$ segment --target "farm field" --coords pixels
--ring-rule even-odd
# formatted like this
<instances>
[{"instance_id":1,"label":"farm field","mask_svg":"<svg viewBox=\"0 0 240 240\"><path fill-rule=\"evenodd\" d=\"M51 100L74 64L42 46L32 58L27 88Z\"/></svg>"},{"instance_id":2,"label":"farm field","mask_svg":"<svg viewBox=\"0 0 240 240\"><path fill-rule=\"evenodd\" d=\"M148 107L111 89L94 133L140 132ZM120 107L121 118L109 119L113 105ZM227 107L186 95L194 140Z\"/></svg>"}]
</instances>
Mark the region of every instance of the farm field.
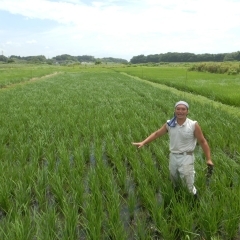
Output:
<instances>
[{"instance_id":1,"label":"farm field","mask_svg":"<svg viewBox=\"0 0 240 240\"><path fill-rule=\"evenodd\" d=\"M8 66L4 65L0 65L0 88L2 88L12 84L16 84L22 82L27 81L30 79L38 78L44 76L48 74L53 74L57 72L61 68L57 67L47 66L42 66L40 67L36 65L10 65Z\"/></svg>"},{"instance_id":2,"label":"farm field","mask_svg":"<svg viewBox=\"0 0 240 240\"><path fill-rule=\"evenodd\" d=\"M179 66L175 67L171 66L161 67L156 67L136 66L133 67L116 68L116 71L120 71L128 73L130 75L139 77L146 80L162 84L179 89L183 91L190 92L201 95L205 96L210 99L229 105L240 107L240 75L214 74L203 72L189 71L187 67Z\"/></svg>"},{"instance_id":3,"label":"farm field","mask_svg":"<svg viewBox=\"0 0 240 240\"><path fill-rule=\"evenodd\" d=\"M240 239L239 225L240 221L240 184L239 108L207 98L190 93L174 85L175 89L166 86L165 82L154 83L123 74L121 68L94 67L90 68L50 67L36 69L15 69L14 73L0 68L7 78L0 77L0 82L8 82L0 90L0 106L1 110L0 121L0 160L0 239L16 239L20 240L37 239L161 239ZM138 151L130 142L142 140L172 116L174 103L180 100L186 100L190 105L189 117L199 122L212 150L212 158L215 164L214 173L208 186L206 182L206 166L201 149L197 147L195 154L196 158L196 185L200 195L199 205L190 205L190 198L183 188L180 202L173 190L169 177L168 164L168 137L164 136ZM179 74L179 68L171 68L169 81Z\"/></svg>"}]
</instances>

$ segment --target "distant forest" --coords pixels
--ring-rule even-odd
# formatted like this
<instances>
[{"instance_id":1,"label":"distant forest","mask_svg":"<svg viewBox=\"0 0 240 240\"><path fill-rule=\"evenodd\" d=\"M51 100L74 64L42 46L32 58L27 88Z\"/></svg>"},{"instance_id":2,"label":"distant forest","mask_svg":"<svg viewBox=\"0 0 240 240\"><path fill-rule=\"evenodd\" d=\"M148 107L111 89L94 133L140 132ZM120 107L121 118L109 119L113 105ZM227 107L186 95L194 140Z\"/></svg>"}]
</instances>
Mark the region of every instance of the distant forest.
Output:
<instances>
[{"instance_id":1,"label":"distant forest","mask_svg":"<svg viewBox=\"0 0 240 240\"><path fill-rule=\"evenodd\" d=\"M240 51L236 52L228 53L213 54L205 53L205 54L183 53L174 52L170 52L163 54L146 55L148 56L141 55L135 56L129 61L133 64L143 63L147 63L176 62L214 62L235 61L240 61Z\"/></svg>"},{"instance_id":2,"label":"distant forest","mask_svg":"<svg viewBox=\"0 0 240 240\"><path fill-rule=\"evenodd\" d=\"M108 57L109 58L95 58L92 56L85 55L81 56L73 56L66 54L62 54L64 55L59 55L50 59L47 59L44 55L32 56L23 57L14 55L11 55L9 58L2 55L0 57L0 61L7 63L20 62L32 63L36 63L61 64L65 64L84 63L93 63L97 64L110 62L117 63L128 63L128 61L124 59Z\"/></svg>"},{"instance_id":3,"label":"distant forest","mask_svg":"<svg viewBox=\"0 0 240 240\"><path fill-rule=\"evenodd\" d=\"M104 63L119 63L126 64L130 63L133 64L151 63L155 63L186 62L217 62L236 61L240 61L240 51L236 51L238 52L227 53L211 54L207 53L203 54L197 54L185 52L184 53L172 52L158 54L144 55L133 56L129 62L126 59L107 57L109 58L96 58L92 56L87 55L79 56L72 56L67 54L59 55L48 60L44 55L34 56L30 56L24 57L13 55L9 57L5 57L4 55L0 55L0 62L9 63L18 62L35 63L62 64L93 63L97 64Z\"/></svg>"}]
</instances>

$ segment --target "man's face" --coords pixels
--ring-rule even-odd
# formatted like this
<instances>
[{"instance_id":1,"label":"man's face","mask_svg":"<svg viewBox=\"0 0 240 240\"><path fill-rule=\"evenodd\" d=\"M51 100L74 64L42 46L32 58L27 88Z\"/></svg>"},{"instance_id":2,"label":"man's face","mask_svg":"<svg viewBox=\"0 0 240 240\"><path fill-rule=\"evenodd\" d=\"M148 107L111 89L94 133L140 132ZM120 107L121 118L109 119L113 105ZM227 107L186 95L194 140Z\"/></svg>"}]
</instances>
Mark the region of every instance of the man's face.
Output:
<instances>
[{"instance_id":1,"label":"man's face","mask_svg":"<svg viewBox=\"0 0 240 240\"><path fill-rule=\"evenodd\" d=\"M177 105L175 109L175 113L176 117L180 119L185 118L186 118L186 117L188 113L188 109L185 105L181 104L180 104L178 105Z\"/></svg>"}]
</instances>

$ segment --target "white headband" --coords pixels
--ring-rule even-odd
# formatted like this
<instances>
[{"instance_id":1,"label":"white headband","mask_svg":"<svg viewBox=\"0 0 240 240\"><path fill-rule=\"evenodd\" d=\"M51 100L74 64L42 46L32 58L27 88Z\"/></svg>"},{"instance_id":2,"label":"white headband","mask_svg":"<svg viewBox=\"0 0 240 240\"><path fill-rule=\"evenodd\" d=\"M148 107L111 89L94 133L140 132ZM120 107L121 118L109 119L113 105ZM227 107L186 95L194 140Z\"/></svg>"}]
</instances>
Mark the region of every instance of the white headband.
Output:
<instances>
[{"instance_id":1,"label":"white headband","mask_svg":"<svg viewBox=\"0 0 240 240\"><path fill-rule=\"evenodd\" d=\"M189 108L189 106L187 102L183 101L180 101L175 104L175 109L178 105L182 104L186 106L188 110Z\"/></svg>"}]
</instances>

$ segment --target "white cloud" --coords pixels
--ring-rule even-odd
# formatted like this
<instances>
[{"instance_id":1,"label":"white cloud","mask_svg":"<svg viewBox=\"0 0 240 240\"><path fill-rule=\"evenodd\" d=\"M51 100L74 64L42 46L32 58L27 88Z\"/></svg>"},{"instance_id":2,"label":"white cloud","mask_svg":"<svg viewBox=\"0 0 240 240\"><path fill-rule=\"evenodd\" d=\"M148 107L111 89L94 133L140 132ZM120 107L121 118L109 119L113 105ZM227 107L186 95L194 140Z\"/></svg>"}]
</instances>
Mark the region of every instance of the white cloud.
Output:
<instances>
[{"instance_id":1,"label":"white cloud","mask_svg":"<svg viewBox=\"0 0 240 240\"><path fill-rule=\"evenodd\" d=\"M34 44L38 42L35 40L29 40L25 42L29 44Z\"/></svg>"},{"instance_id":2,"label":"white cloud","mask_svg":"<svg viewBox=\"0 0 240 240\"><path fill-rule=\"evenodd\" d=\"M59 23L59 26L47 31L35 34L31 38L36 40L30 42L26 39L24 42L47 45L50 49L59 46L58 49L62 49L74 52L71 48L85 50L86 54L89 52L98 53L103 55L106 51L110 57L111 52L117 55L125 55L129 57L142 53L151 54L170 51L207 52L225 52L234 51L233 48L240 48L239 44L240 30L240 2L232 0L180 0L138 0L126 1L115 0L89 1L71 0L60 1L40 0L0 0L0 9L24 16L31 22L31 19L47 19Z\"/></svg>"},{"instance_id":3,"label":"white cloud","mask_svg":"<svg viewBox=\"0 0 240 240\"><path fill-rule=\"evenodd\" d=\"M49 19L64 24L72 24L83 30L103 32L111 31L116 32L119 30L136 33L143 32L162 32L181 31L185 29L192 29L218 26L224 28L228 27L230 21L232 26L239 26L239 14L237 9L240 9L240 3L223 0L219 0L218 2L205 0L192 0L178 1L174 0L168 1L140 1L134 5L128 5L128 7L120 6L115 6L113 1L92 2L91 6L78 3L80 1L69 1L53 2L45 0L15 0L2 0L0 4L0 8L10 11L12 13L18 13L30 18ZM116 27L110 30L109 27ZM227 14L229 12L232 14Z\"/></svg>"}]
</instances>

